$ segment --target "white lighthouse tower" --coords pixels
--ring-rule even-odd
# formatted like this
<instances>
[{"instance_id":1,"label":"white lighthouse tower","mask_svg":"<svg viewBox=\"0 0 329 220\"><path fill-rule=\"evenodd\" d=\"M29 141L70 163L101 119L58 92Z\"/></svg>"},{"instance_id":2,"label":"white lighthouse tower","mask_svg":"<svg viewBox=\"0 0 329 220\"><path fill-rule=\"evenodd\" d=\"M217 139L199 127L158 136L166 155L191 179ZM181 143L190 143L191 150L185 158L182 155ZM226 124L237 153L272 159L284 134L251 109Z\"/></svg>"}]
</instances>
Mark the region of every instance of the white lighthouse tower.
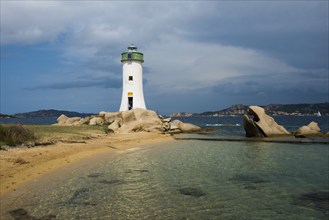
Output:
<instances>
[{"instance_id":1,"label":"white lighthouse tower","mask_svg":"<svg viewBox=\"0 0 329 220\"><path fill-rule=\"evenodd\" d=\"M121 103L119 111L124 111L136 108L146 109L144 98L143 89L143 78L142 63L144 62L143 57L143 53L137 51L137 47L133 45L128 46L128 52L123 52L121 61L123 64L123 81L122 96Z\"/></svg>"}]
</instances>

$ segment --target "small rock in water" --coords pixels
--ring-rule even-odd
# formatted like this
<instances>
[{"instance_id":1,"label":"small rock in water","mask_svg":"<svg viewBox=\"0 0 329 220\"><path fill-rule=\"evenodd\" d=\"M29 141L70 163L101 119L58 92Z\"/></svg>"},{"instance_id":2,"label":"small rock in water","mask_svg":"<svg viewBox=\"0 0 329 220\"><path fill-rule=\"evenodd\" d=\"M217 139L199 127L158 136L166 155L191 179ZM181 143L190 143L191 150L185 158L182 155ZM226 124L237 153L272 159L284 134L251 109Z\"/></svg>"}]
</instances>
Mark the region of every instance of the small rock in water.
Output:
<instances>
[{"instance_id":1,"label":"small rock in water","mask_svg":"<svg viewBox=\"0 0 329 220\"><path fill-rule=\"evenodd\" d=\"M93 202L90 202L88 201L92 199L89 189L85 188L81 188L81 189L76 190L73 195L67 202L67 204L74 205L92 206L96 206L97 204Z\"/></svg>"},{"instance_id":2,"label":"small rock in water","mask_svg":"<svg viewBox=\"0 0 329 220\"><path fill-rule=\"evenodd\" d=\"M234 181L249 183L257 184L261 183L265 183L270 182L266 180L261 178L262 177L259 177L255 175L237 174L239 175L236 175L229 179L229 180Z\"/></svg>"},{"instance_id":3,"label":"small rock in water","mask_svg":"<svg viewBox=\"0 0 329 220\"><path fill-rule=\"evenodd\" d=\"M18 209L17 209L9 211L8 212L13 218L18 219L23 219L24 217L28 217L28 212L24 209L20 208Z\"/></svg>"},{"instance_id":4,"label":"small rock in water","mask_svg":"<svg viewBox=\"0 0 329 220\"><path fill-rule=\"evenodd\" d=\"M97 178L102 176L102 174L100 173L94 173L90 174L86 177L93 178Z\"/></svg>"},{"instance_id":5,"label":"small rock in water","mask_svg":"<svg viewBox=\"0 0 329 220\"><path fill-rule=\"evenodd\" d=\"M121 180L115 179L111 179L113 180L102 180L98 182L100 183L109 185L116 184L120 184L124 182Z\"/></svg>"},{"instance_id":6,"label":"small rock in water","mask_svg":"<svg viewBox=\"0 0 329 220\"><path fill-rule=\"evenodd\" d=\"M299 198L305 199L303 200L308 200L317 202L321 202L321 201L325 202L329 202L329 192L323 192L319 191L321 192L313 192L304 194Z\"/></svg>"},{"instance_id":7,"label":"small rock in water","mask_svg":"<svg viewBox=\"0 0 329 220\"><path fill-rule=\"evenodd\" d=\"M295 204L302 206L308 207L319 211L323 213L327 216L329 217L329 192L327 191L314 191L316 192L312 192L303 194L296 199L298 200L295 200Z\"/></svg>"},{"instance_id":8,"label":"small rock in water","mask_svg":"<svg viewBox=\"0 0 329 220\"><path fill-rule=\"evenodd\" d=\"M256 186L252 185L248 185L244 186L244 189L251 190L256 190L257 189Z\"/></svg>"},{"instance_id":9,"label":"small rock in water","mask_svg":"<svg viewBox=\"0 0 329 220\"><path fill-rule=\"evenodd\" d=\"M72 200L72 202L76 200L80 197L85 196L89 193L89 190L86 188L82 188L77 190L76 190L73 195L70 199L71 202Z\"/></svg>"},{"instance_id":10,"label":"small rock in water","mask_svg":"<svg viewBox=\"0 0 329 220\"><path fill-rule=\"evenodd\" d=\"M54 215L46 215L48 216L44 216L38 219L39 220L47 220L56 219L56 216Z\"/></svg>"},{"instance_id":11,"label":"small rock in water","mask_svg":"<svg viewBox=\"0 0 329 220\"><path fill-rule=\"evenodd\" d=\"M47 215L40 218L37 218L30 215L27 213L29 212L22 208L18 208L20 209L17 209L9 211L7 212L16 220L49 220L54 219L57 217L54 215Z\"/></svg>"},{"instance_id":12,"label":"small rock in water","mask_svg":"<svg viewBox=\"0 0 329 220\"><path fill-rule=\"evenodd\" d=\"M136 169L132 171L141 172L150 172L148 170L144 169Z\"/></svg>"},{"instance_id":13,"label":"small rock in water","mask_svg":"<svg viewBox=\"0 0 329 220\"><path fill-rule=\"evenodd\" d=\"M206 195L206 193L204 193L201 189L190 187L187 187L179 189L179 191L181 194L195 197L200 197Z\"/></svg>"}]
</instances>

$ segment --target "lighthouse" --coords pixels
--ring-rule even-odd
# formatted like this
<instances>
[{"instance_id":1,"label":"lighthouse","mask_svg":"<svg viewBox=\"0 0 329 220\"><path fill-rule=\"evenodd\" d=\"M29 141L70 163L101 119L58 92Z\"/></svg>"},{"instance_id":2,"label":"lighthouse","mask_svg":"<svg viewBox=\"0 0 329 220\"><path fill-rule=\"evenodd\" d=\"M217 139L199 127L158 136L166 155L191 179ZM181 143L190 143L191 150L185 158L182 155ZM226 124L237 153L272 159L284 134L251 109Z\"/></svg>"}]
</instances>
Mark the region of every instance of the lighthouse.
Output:
<instances>
[{"instance_id":1,"label":"lighthouse","mask_svg":"<svg viewBox=\"0 0 329 220\"><path fill-rule=\"evenodd\" d=\"M125 111L130 110L135 108L139 108L146 109L144 98L143 89L143 78L142 63L144 62L143 57L143 53L137 51L137 47L132 44L128 48L128 52L123 52L121 55L121 61L123 65L122 69L123 73L122 75L123 77L122 96L121 103L119 111Z\"/></svg>"}]
</instances>

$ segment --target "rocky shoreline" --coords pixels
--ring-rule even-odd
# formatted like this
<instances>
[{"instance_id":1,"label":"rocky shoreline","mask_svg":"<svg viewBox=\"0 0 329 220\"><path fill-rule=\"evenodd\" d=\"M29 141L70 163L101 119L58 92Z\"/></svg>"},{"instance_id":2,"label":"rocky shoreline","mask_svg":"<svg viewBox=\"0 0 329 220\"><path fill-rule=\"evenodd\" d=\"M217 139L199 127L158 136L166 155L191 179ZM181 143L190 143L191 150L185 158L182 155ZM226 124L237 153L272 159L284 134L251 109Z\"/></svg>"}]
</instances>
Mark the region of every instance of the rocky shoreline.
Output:
<instances>
[{"instance_id":1,"label":"rocky shoreline","mask_svg":"<svg viewBox=\"0 0 329 220\"><path fill-rule=\"evenodd\" d=\"M201 127L188 123L184 123L178 120L173 120L170 118L165 118L157 115L155 111L138 108L127 111L117 112L107 112L101 111L98 115L90 116L84 118L78 117L74 117L70 118L62 114L57 120L57 125L71 126L90 125L98 125L107 126L107 132L114 133L121 133L138 132L142 131L146 132L165 133L171 133L194 132L200 131L203 129Z\"/></svg>"},{"instance_id":2,"label":"rocky shoreline","mask_svg":"<svg viewBox=\"0 0 329 220\"><path fill-rule=\"evenodd\" d=\"M203 130L201 127L188 123L177 120L173 120L170 118L165 118L157 115L155 111L137 108L128 111L116 112L101 112L97 115L89 116L84 118L78 117L68 117L62 114L57 120L57 125L71 126L90 125L99 125L106 126L107 132L112 133L126 133L143 131L144 132L166 133L173 134L182 133L199 132ZM243 126L246 133L246 137L266 137L289 136L293 136L297 138L310 137L329 137L329 133L322 133L321 130L316 122L312 122L299 128L294 131L289 131L275 121L274 118L265 113L265 109L258 106L249 106L243 117Z\"/></svg>"},{"instance_id":3,"label":"rocky shoreline","mask_svg":"<svg viewBox=\"0 0 329 220\"><path fill-rule=\"evenodd\" d=\"M292 132L287 131L283 126L278 124L274 119L274 118L266 114L265 109L261 107L257 106L250 106L247 111L247 112L243 117L243 126L246 133L246 137L265 137L288 136L294 136L298 138L313 137L329 137L329 132L325 134L321 132L321 130L316 122L312 122L307 125L303 126Z\"/></svg>"}]
</instances>

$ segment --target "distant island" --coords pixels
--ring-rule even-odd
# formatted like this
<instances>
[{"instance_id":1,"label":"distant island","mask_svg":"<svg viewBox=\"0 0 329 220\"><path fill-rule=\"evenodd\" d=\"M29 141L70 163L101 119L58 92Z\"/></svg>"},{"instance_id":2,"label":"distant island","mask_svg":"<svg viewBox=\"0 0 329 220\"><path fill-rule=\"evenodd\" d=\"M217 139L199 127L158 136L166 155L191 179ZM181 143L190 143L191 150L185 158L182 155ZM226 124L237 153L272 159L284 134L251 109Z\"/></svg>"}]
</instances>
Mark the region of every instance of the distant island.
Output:
<instances>
[{"instance_id":1,"label":"distant island","mask_svg":"<svg viewBox=\"0 0 329 220\"><path fill-rule=\"evenodd\" d=\"M14 118L14 116L5 114L1 114L0 112L0 118Z\"/></svg>"},{"instance_id":2,"label":"distant island","mask_svg":"<svg viewBox=\"0 0 329 220\"><path fill-rule=\"evenodd\" d=\"M329 101L324 103L308 104L271 104L264 106L262 106L268 114L275 116L284 115L302 116L311 115L317 115L319 111L320 115L329 115ZM242 115L246 113L249 106L238 104L225 109L214 111L209 111L201 113L194 113L182 112L174 113L170 114L170 117L181 117L204 116L227 116Z\"/></svg>"},{"instance_id":3,"label":"distant island","mask_svg":"<svg viewBox=\"0 0 329 220\"><path fill-rule=\"evenodd\" d=\"M329 115L329 101L324 103L308 104L271 104L264 106L260 106L265 109L267 113L273 116L282 115L307 116L305 115L316 115L319 111L323 115ZM2 114L0 112L0 118L33 118L54 117L58 117L63 114L69 117L86 117L92 115L98 115L94 113L81 113L72 111L58 110L51 109L49 110L41 110L23 113L13 114L14 115ZM214 111L209 111L201 113L197 113L181 112L173 113L168 116L172 117L182 117L205 116L228 116L241 115L245 114L249 106L241 104L236 104L228 108L220 110Z\"/></svg>"},{"instance_id":4,"label":"distant island","mask_svg":"<svg viewBox=\"0 0 329 220\"><path fill-rule=\"evenodd\" d=\"M82 113L71 111L57 110L51 109L49 110L41 110L23 113L20 113L12 115L0 114L0 118L37 118L54 117L58 117L63 114L69 117L86 117L92 115L94 115L94 113Z\"/></svg>"}]
</instances>

